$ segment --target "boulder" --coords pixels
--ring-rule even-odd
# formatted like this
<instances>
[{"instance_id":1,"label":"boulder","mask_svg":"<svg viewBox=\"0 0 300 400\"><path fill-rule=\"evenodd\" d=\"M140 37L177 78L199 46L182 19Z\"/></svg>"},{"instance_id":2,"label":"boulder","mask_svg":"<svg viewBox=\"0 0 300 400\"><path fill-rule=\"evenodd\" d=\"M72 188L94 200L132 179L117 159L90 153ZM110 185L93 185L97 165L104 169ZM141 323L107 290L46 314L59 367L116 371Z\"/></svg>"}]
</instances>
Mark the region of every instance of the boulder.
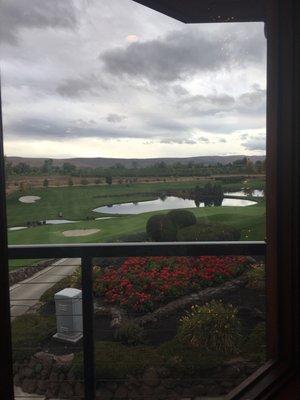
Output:
<instances>
[{"instance_id":1,"label":"boulder","mask_svg":"<svg viewBox=\"0 0 300 400\"><path fill-rule=\"evenodd\" d=\"M56 356L55 355L54 360L58 363L56 364L63 365L68 365L72 363L74 359L74 355L73 353L71 354Z\"/></svg>"},{"instance_id":2,"label":"boulder","mask_svg":"<svg viewBox=\"0 0 300 400\"><path fill-rule=\"evenodd\" d=\"M58 397L61 398L65 398L70 399L73 395L74 393L73 388L71 384L67 382L63 382L60 386L59 390L59 394Z\"/></svg>"},{"instance_id":3,"label":"boulder","mask_svg":"<svg viewBox=\"0 0 300 400\"><path fill-rule=\"evenodd\" d=\"M113 394L108 389L102 388L100 389L98 389L96 393L96 400L111 400L113 398Z\"/></svg>"},{"instance_id":4,"label":"boulder","mask_svg":"<svg viewBox=\"0 0 300 400\"><path fill-rule=\"evenodd\" d=\"M128 397L128 390L125 385L124 387L123 385L121 386L119 386L115 393L114 398L117 399L127 399Z\"/></svg>"},{"instance_id":5,"label":"boulder","mask_svg":"<svg viewBox=\"0 0 300 400\"><path fill-rule=\"evenodd\" d=\"M146 370L143 376L143 382L148 386L155 387L159 385L160 381L159 375L158 375L157 371L153 368L148 368L150 369Z\"/></svg>"},{"instance_id":6,"label":"boulder","mask_svg":"<svg viewBox=\"0 0 300 400\"><path fill-rule=\"evenodd\" d=\"M22 386L22 390L26 393L30 393L30 394L35 392L37 388L37 381L33 379L26 379L28 378L24 379Z\"/></svg>"}]
</instances>

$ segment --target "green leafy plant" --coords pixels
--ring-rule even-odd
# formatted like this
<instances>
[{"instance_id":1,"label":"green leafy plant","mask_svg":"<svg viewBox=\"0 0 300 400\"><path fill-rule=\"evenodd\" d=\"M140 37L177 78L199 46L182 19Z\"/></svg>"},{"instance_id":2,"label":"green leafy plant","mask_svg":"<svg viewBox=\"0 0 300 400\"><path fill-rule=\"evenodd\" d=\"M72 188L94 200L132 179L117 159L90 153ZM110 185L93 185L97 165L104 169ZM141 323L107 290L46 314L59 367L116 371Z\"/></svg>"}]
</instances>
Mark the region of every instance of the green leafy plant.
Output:
<instances>
[{"instance_id":1,"label":"green leafy plant","mask_svg":"<svg viewBox=\"0 0 300 400\"><path fill-rule=\"evenodd\" d=\"M244 345L243 351L246 357L253 361L262 363L266 361L266 342L267 344L266 335L266 327L265 323L258 323L248 337Z\"/></svg>"},{"instance_id":2,"label":"green leafy plant","mask_svg":"<svg viewBox=\"0 0 300 400\"><path fill-rule=\"evenodd\" d=\"M44 341L55 333L56 327L55 316L43 316L36 314L27 314L17 317L12 323L12 337L13 357L14 361L23 361L24 359L41 350Z\"/></svg>"},{"instance_id":3,"label":"green leafy plant","mask_svg":"<svg viewBox=\"0 0 300 400\"><path fill-rule=\"evenodd\" d=\"M123 379L130 375L141 373L147 368L163 365L163 361L156 349L150 346L143 346L129 347L117 342L101 342L103 341L95 343L95 356L96 380L100 382L104 379ZM83 352L75 354L73 366L73 371L76 377L82 380L83 372Z\"/></svg>"},{"instance_id":4,"label":"green leafy plant","mask_svg":"<svg viewBox=\"0 0 300 400\"><path fill-rule=\"evenodd\" d=\"M125 322L115 330L115 339L127 345L133 345L144 344L146 340L145 333L144 329L139 325L133 322L129 321Z\"/></svg>"},{"instance_id":5,"label":"green leafy plant","mask_svg":"<svg viewBox=\"0 0 300 400\"><path fill-rule=\"evenodd\" d=\"M165 215L155 215L150 217L147 223L146 227L146 231L150 238L155 241L158 242L171 241L175 241L177 237L177 227L173 222L171 218Z\"/></svg>"},{"instance_id":6,"label":"green leafy plant","mask_svg":"<svg viewBox=\"0 0 300 400\"><path fill-rule=\"evenodd\" d=\"M232 354L237 351L240 339L240 322L237 315L238 310L230 304L226 306L223 302L214 300L202 306L196 305L191 307L191 309L180 321L178 333L178 338L186 345L204 350L215 351L222 353L227 353Z\"/></svg>"},{"instance_id":7,"label":"green leafy plant","mask_svg":"<svg viewBox=\"0 0 300 400\"><path fill-rule=\"evenodd\" d=\"M264 290L265 288L265 265L263 264L253 264L247 274L248 280L247 287L251 289L258 290Z\"/></svg>"},{"instance_id":8,"label":"green leafy plant","mask_svg":"<svg viewBox=\"0 0 300 400\"><path fill-rule=\"evenodd\" d=\"M174 210L170 211L167 215L179 229L185 227L191 226L196 224L197 220L194 214L190 211L182 209L183 210Z\"/></svg>"}]
</instances>

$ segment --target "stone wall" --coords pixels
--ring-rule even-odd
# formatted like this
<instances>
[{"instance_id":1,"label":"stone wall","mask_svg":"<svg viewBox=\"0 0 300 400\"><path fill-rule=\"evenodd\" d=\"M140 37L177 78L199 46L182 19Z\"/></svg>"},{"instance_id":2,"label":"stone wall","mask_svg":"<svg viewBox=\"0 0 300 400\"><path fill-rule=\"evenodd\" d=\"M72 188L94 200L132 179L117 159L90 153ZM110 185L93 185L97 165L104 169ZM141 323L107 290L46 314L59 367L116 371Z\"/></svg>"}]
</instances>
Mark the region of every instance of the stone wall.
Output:
<instances>
[{"instance_id":1,"label":"stone wall","mask_svg":"<svg viewBox=\"0 0 300 400\"><path fill-rule=\"evenodd\" d=\"M101 387L97 387L96 400L136 400L200 400L202 396L222 396L238 385L247 377L258 368L257 364L248 362L242 358L236 358L211 371L195 376L186 376L174 377L168 368L149 368L140 375L130 376L123 380L111 381L106 380ZM53 398L79 400L84 398L84 386L82 382L76 379L72 372L72 365L74 358L74 354L57 356L40 351L22 364L14 363L14 377L15 385L21 387L24 392L29 393L43 395L47 398Z\"/></svg>"}]
</instances>

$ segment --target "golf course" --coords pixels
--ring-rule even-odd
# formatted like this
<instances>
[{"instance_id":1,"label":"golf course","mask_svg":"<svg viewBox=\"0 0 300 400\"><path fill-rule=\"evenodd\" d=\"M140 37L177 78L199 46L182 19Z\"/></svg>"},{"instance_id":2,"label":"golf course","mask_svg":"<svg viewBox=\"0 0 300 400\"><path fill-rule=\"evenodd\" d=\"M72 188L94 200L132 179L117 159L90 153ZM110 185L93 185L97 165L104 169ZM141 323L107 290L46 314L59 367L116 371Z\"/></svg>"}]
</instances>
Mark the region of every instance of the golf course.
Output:
<instances>
[{"instance_id":1,"label":"golf course","mask_svg":"<svg viewBox=\"0 0 300 400\"><path fill-rule=\"evenodd\" d=\"M98 207L132 203L136 204L140 202L144 204L170 192L183 193L194 188L206 184L207 180L197 181L192 180L184 182L173 182L143 183L124 185L54 187L40 188L29 190L21 194L17 191L7 196L7 209L9 232L9 244L16 244L88 243L121 241L128 236L144 232L148 219L155 214L164 214L169 210L162 210L133 214L114 214L112 210L109 214L92 211ZM241 230L241 240L263 240L265 236L265 203L264 198L254 198L250 195L244 195L243 200L254 200L252 205L242 206L194 207L189 208L200 222L213 223L221 223ZM264 181L259 179L252 179L244 182L224 184L223 188L225 192L234 193L246 187L248 191L264 189ZM35 200L29 203L20 201L20 197L26 198L30 198L34 196ZM30 221L44 221L32 227ZM69 231L79 231L78 235L70 235Z\"/></svg>"}]
</instances>

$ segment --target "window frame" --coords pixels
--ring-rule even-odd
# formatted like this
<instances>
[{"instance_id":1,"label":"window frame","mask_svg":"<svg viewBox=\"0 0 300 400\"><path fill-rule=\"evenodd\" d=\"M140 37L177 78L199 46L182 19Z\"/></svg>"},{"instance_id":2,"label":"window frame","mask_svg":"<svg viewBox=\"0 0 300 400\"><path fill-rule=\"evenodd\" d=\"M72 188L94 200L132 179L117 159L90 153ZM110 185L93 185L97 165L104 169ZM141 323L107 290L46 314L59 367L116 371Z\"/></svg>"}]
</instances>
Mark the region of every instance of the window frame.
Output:
<instances>
[{"instance_id":1,"label":"window frame","mask_svg":"<svg viewBox=\"0 0 300 400\"><path fill-rule=\"evenodd\" d=\"M299 250L299 179L300 173L299 146L299 116L297 112L299 105L299 42L300 29L296 22L300 7L298 0L266 0L266 34L268 42L267 71L267 184L266 192L267 200L267 293L268 303L267 310L268 362L228 395L227 399L274 399L274 395L292 379L299 370ZM2 200L0 204L0 260L1 264L0 275L1 288L0 295L0 322L2 329L0 339L2 360L7 367L1 370L0 398L13 399L13 386L9 292L8 248L6 226L5 185L2 116L0 111L0 196Z\"/></svg>"}]
</instances>

